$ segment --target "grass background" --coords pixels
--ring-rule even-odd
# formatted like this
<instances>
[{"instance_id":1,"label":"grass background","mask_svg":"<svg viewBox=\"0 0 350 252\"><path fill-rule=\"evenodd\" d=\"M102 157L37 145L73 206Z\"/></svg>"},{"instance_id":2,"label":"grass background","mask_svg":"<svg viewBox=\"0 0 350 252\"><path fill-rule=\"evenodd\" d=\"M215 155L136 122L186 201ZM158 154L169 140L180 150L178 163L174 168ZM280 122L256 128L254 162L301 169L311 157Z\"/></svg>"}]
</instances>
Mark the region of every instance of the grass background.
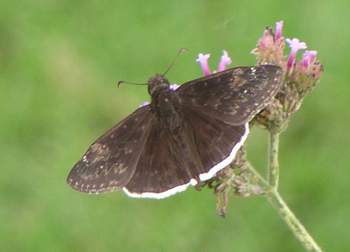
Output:
<instances>
[{"instance_id":1,"label":"grass background","mask_svg":"<svg viewBox=\"0 0 350 252\"><path fill-rule=\"evenodd\" d=\"M97 1L37 0L33 1L0 1L0 117L0 245L2 251L274 251L302 251L301 247L264 198L231 198L227 219L221 219L215 215L215 200L211 191L205 190L199 193L191 189L186 192L161 201L131 199L120 193L91 196L74 192L65 182L67 173L93 140L116 122L131 112L143 101L148 99L146 87L124 86L118 90L115 85L117 79L143 82L156 72L163 72L180 47L185 47L191 50L182 56L168 75L172 82L180 83L202 75L194 59L199 52L212 52L211 64L215 65L223 49L228 49L235 65L254 65L254 57L249 54L266 25L272 25L281 19L285 21L285 37L297 37L307 42L309 48L318 50L320 58L326 69L318 88L307 99L281 140L281 193L325 251L347 251L350 246L348 237L350 205L349 194L349 121L350 85L349 81L350 33L349 3L345 0L277 1L268 0L254 1ZM265 163L266 133L255 128L249 139L250 159L263 170Z\"/></svg>"}]
</instances>

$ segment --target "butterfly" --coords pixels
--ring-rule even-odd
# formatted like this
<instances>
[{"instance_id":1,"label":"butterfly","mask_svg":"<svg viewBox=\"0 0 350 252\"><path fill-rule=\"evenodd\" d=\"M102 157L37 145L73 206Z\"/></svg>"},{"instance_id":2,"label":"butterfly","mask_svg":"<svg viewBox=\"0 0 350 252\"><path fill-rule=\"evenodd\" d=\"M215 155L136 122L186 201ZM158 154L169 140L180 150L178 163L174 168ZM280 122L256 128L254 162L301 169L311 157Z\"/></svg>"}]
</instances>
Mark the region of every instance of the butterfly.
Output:
<instances>
[{"instance_id":1,"label":"butterfly","mask_svg":"<svg viewBox=\"0 0 350 252\"><path fill-rule=\"evenodd\" d=\"M139 108L105 133L94 142L82 157L74 166L68 175L67 182L74 189L81 192L92 193L108 192L122 189L128 196L139 198L150 198L161 199L185 190L189 187L210 179L233 161L237 152L242 146L247 138L249 131L249 121L269 103L277 93L281 85L283 72L280 67L273 65L260 65L260 66L232 68L184 83L175 90L171 89L169 81L162 74L157 74L148 80L148 91L151 97L151 104Z\"/></svg>"}]
</instances>

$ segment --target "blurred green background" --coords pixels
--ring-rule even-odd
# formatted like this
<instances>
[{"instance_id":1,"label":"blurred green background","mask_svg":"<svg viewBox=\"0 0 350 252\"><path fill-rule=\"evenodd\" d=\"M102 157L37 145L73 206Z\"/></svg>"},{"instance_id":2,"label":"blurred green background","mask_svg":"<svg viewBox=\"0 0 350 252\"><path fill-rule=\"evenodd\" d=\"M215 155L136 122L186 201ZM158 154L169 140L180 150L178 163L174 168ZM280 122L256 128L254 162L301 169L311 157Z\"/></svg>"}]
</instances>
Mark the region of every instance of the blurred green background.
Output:
<instances>
[{"instance_id":1,"label":"blurred green background","mask_svg":"<svg viewBox=\"0 0 350 252\"><path fill-rule=\"evenodd\" d=\"M285 21L284 35L306 41L309 47L319 51L319 57L326 70L317 89L306 100L300 112L295 115L289 129L281 138L281 193L325 251L348 251L350 244L348 237L350 205L349 190L349 107L350 103L349 60L350 56L349 1L309 1L191 1L187 0L167 1L71 1L65 0L7 1L0 2L0 97L1 101L0 148L0 251L261 251L304 251L288 229L264 198L231 198L227 219L220 219L215 213L215 199L212 191L206 190L199 193L192 189L165 200L138 200L127 198L122 192L95 196L74 192L65 182L68 172L93 140L116 122L131 112L148 97L146 88L126 85L117 90L115 83L120 79L143 82L156 72L163 72L180 47L186 47L190 51L181 57L168 75L172 82L180 83L198 77L201 73L195 59L199 52L212 53L211 63L213 69L223 49L227 49L232 57L234 65L252 65L255 61L250 52L265 27L281 20ZM265 165L266 135L262 130L254 129L248 141L249 157L263 171Z\"/></svg>"}]
</instances>

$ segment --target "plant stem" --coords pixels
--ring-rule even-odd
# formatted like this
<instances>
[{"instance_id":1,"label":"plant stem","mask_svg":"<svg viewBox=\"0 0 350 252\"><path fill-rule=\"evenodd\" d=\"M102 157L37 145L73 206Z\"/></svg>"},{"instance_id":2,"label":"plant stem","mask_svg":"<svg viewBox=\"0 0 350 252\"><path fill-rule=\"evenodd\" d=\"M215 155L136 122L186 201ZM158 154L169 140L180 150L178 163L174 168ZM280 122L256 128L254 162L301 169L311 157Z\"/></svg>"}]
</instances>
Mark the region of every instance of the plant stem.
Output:
<instances>
[{"instance_id":1,"label":"plant stem","mask_svg":"<svg viewBox=\"0 0 350 252\"><path fill-rule=\"evenodd\" d=\"M302 224L297 218L285 202L277 190L268 183L252 165L248 161L247 167L250 171L255 177L258 184L264 189L267 198L269 202L278 212L281 218L282 218L293 233L307 251L318 252L322 252L322 250L315 241Z\"/></svg>"},{"instance_id":2,"label":"plant stem","mask_svg":"<svg viewBox=\"0 0 350 252\"><path fill-rule=\"evenodd\" d=\"M301 243L307 251L318 252L322 252L322 250L315 241L302 224L297 218L288 206L280 195L277 190L270 190L266 195L270 203L278 212L281 217L286 223L295 236Z\"/></svg>"},{"instance_id":3,"label":"plant stem","mask_svg":"<svg viewBox=\"0 0 350 252\"><path fill-rule=\"evenodd\" d=\"M279 177L279 164L278 160L279 144L279 138L280 134L277 130L275 131L270 131L269 138L270 143L269 144L268 174L267 178L270 185L271 186L277 191L278 187Z\"/></svg>"}]
</instances>

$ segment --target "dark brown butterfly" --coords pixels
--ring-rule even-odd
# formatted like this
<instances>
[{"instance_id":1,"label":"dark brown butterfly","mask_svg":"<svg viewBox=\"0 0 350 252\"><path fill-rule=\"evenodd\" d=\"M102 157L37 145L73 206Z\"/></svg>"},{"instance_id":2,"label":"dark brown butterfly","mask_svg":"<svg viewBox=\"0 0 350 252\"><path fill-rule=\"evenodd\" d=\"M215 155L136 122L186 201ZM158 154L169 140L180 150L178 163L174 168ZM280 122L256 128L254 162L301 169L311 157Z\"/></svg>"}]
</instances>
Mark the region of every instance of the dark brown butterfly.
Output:
<instances>
[{"instance_id":1,"label":"dark brown butterfly","mask_svg":"<svg viewBox=\"0 0 350 252\"><path fill-rule=\"evenodd\" d=\"M74 189L82 192L93 193L106 192L123 189L126 194L132 197L161 199L185 190L190 185L195 185L200 181L206 181L233 161L238 150L246 140L249 130L249 121L273 99L279 89L282 78L282 71L280 67L272 65L263 65L254 67L236 67L185 83L175 90L170 89L169 81L162 75L157 74L148 81L148 90L152 99L150 104L139 108L95 141L79 161L75 165L68 176L67 181Z\"/></svg>"}]
</instances>

